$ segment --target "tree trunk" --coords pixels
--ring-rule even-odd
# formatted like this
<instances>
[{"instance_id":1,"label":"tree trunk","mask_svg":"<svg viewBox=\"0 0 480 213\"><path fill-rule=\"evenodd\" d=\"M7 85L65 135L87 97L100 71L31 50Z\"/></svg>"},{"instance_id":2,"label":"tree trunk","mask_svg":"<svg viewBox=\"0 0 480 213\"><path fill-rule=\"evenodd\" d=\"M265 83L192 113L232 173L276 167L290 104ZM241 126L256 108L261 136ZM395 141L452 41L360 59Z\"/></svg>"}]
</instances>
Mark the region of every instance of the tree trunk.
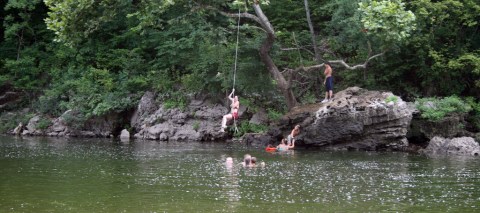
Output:
<instances>
[{"instance_id":1,"label":"tree trunk","mask_svg":"<svg viewBox=\"0 0 480 213\"><path fill-rule=\"evenodd\" d=\"M310 12L308 4L308 0L304 0L304 4L306 12L307 21L310 31L312 40L313 50L314 48L315 61L318 63L320 63L322 59L321 59L319 51L317 45L316 41L316 37L311 19Z\"/></svg>"},{"instance_id":2,"label":"tree trunk","mask_svg":"<svg viewBox=\"0 0 480 213\"><path fill-rule=\"evenodd\" d=\"M259 17L262 27L266 30L267 36L261 47L259 52L261 60L266 66L268 70L277 83L278 87L282 92L284 96L289 110L296 106L297 102L294 95L290 84L281 73L269 54L269 52L275 40L274 30L268 19L264 14L260 7L256 2L253 5L256 15Z\"/></svg>"}]
</instances>

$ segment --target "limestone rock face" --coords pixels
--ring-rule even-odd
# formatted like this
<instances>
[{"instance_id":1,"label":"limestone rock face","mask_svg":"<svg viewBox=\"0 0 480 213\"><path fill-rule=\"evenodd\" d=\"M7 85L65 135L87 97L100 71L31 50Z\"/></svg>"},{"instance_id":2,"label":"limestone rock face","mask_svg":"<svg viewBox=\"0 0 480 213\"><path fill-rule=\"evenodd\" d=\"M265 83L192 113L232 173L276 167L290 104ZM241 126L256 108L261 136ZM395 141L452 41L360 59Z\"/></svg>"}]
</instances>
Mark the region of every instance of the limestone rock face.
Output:
<instances>
[{"instance_id":1,"label":"limestone rock face","mask_svg":"<svg viewBox=\"0 0 480 213\"><path fill-rule=\"evenodd\" d=\"M138 139L159 140L165 141L169 140L176 141L213 141L223 138L224 134L219 132L221 125L222 116L228 112L228 108L218 104L210 103L208 101L192 99L188 106L183 109L173 108L166 108L164 104L158 103L152 105L154 97L146 93L137 108L131 121L131 126L136 128L137 132L133 137ZM143 111L149 111L149 113L143 113Z\"/></svg>"},{"instance_id":2,"label":"limestone rock face","mask_svg":"<svg viewBox=\"0 0 480 213\"><path fill-rule=\"evenodd\" d=\"M135 128L140 129L142 122L151 114L156 111L157 107L158 108L156 103L155 102L155 96L153 92L147 91L142 97L137 107L132 116L131 121L131 126Z\"/></svg>"},{"instance_id":3,"label":"limestone rock face","mask_svg":"<svg viewBox=\"0 0 480 213\"><path fill-rule=\"evenodd\" d=\"M448 138L467 136L469 134L464 130L465 122L464 116L466 115L460 114L451 115L442 119L438 121L429 121L420 117L420 114L413 114L413 118L411 124L410 131L413 136L422 136L432 140L436 136Z\"/></svg>"},{"instance_id":4,"label":"limestone rock face","mask_svg":"<svg viewBox=\"0 0 480 213\"><path fill-rule=\"evenodd\" d=\"M267 113L264 109L260 109L259 111L254 114L253 115L249 122L255 124L263 124L267 123L268 119L267 117Z\"/></svg>"},{"instance_id":5,"label":"limestone rock face","mask_svg":"<svg viewBox=\"0 0 480 213\"><path fill-rule=\"evenodd\" d=\"M449 139L441 137L435 137L429 142L429 146L420 152L430 155L447 155L470 156L480 156L480 146L473 138L469 137L464 137Z\"/></svg>"},{"instance_id":6,"label":"limestone rock face","mask_svg":"<svg viewBox=\"0 0 480 213\"><path fill-rule=\"evenodd\" d=\"M390 92L370 91L357 87L351 87L336 93L333 99L326 103L320 103L301 107L293 109L282 121L281 129L285 132L284 136L288 135L294 125L300 124L301 128L301 134L297 137L300 144L308 146L321 147L325 149L342 150L356 149L363 150L402 150L408 146L408 142L406 138L407 130L412 117L411 109L407 105L400 97L394 95Z\"/></svg>"}]
</instances>

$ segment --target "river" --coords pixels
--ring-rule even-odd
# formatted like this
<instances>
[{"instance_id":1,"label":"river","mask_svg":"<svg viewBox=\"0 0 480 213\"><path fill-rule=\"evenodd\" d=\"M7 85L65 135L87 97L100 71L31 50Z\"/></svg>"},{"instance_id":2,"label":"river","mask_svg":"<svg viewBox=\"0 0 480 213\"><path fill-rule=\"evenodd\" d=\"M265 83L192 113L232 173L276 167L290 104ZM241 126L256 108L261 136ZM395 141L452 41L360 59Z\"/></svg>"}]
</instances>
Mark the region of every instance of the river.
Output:
<instances>
[{"instance_id":1,"label":"river","mask_svg":"<svg viewBox=\"0 0 480 213\"><path fill-rule=\"evenodd\" d=\"M263 212L471 212L480 211L480 163L478 158L452 157L429 157L417 154L384 152L331 152L315 150L298 150L279 153L269 153L261 149L232 142L217 143L138 141L124 143L107 139L27 138L0 136L0 212ZM247 152L265 163L266 167L244 168L238 164ZM234 158L234 168L225 167L224 160L229 156Z\"/></svg>"}]
</instances>

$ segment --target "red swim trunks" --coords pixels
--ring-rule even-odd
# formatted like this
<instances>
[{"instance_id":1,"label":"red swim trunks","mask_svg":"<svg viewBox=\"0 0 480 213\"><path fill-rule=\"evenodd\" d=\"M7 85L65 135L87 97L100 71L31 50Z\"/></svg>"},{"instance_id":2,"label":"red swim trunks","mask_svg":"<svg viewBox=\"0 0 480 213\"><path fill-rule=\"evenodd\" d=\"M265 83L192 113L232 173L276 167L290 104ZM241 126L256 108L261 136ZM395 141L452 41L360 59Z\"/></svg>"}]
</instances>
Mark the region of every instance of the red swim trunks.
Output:
<instances>
[{"instance_id":1,"label":"red swim trunks","mask_svg":"<svg viewBox=\"0 0 480 213\"><path fill-rule=\"evenodd\" d=\"M238 117L238 112L233 112L232 115L234 119L238 119L239 115Z\"/></svg>"}]
</instances>

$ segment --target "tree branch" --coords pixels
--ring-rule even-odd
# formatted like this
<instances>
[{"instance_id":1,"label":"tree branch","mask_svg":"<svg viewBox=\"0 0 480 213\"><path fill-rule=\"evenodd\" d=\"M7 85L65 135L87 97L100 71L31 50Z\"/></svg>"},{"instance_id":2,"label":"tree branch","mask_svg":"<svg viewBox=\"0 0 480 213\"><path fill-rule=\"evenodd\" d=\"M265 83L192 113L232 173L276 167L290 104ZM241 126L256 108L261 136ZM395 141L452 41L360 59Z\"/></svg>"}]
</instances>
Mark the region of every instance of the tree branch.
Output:
<instances>
[{"instance_id":1,"label":"tree branch","mask_svg":"<svg viewBox=\"0 0 480 213\"><path fill-rule=\"evenodd\" d=\"M341 65L345 68L351 70L361 69L365 69L370 61L385 54L385 52L383 52L369 57L363 64L359 64L351 66L347 64L344 60L335 60L327 61L332 64L337 64ZM288 69L289 71L294 72L308 72L320 69L321 68L324 66L324 63L320 64L306 67L300 67L293 69Z\"/></svg>"},{"instance_id":2,"label":"tree branch","mask_svg":"<svg viewBox=\"0 0 480 213\"><path fill-rule=\"evenodd\" d=\"M206 9L211 10L218 12L226 17L237 18L240 16L240 18L247 18L252 20L256 22L264 27L261 20L256 16L252 14L244 12L245 13L228 13L211 6L198 4L200 6L198 6L192 10L202 9Z\"/></svg>"}]
</instances>

